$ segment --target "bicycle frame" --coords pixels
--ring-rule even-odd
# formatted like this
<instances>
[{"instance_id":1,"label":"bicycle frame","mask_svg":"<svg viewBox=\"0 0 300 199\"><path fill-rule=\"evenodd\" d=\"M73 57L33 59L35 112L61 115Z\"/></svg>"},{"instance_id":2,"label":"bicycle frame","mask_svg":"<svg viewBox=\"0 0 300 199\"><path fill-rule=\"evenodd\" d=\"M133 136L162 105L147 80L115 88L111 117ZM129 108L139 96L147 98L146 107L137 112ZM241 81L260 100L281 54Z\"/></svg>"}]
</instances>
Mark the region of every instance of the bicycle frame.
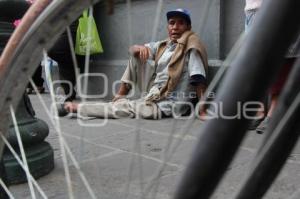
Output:
<instances>
[{"instance_id":1,"label":"bicycle frame","mask_svg":"<svg viewBox=\"0 0 300 199\"><path fill-rule=\"evenodd\" d=\"M298 32L300 26L298 22L299 16L297 9L299 6L299 1L295 0L286 1L276 0L266 0L258 14L256 22L250 31L245 43L242 47L234 60L221 88L219 90L218 98L214 101L223 103L225 115L233 115L237 112L236 107L236 102L258 101L265 95L283 62L284 55L290 44ZM175 199L182 199L209 198L224 174L227 168L234 156L246 132L249 121L245 118L228 120L220 118L208 121L202 129L204 133L198 142L191 161L188 165L176 194ZM253 190L247 193L247 198L256 198L255 193L257 190ZM259 194L261 197L271 182L267 181L263 189ZM245 82L239 85L235 82Z\"/></svg>"}]
</instances>

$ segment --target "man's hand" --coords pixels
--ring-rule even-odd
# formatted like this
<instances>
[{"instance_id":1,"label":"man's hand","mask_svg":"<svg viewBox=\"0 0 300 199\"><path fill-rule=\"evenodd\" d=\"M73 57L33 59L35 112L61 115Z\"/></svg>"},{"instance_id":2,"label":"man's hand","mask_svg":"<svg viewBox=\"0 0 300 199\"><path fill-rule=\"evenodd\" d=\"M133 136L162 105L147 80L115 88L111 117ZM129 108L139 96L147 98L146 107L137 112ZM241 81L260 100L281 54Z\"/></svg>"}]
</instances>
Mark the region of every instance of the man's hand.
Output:
<instances>
[{"instance_id":1,"label":"man's hand","mask_svg":"<svg viewBox=\"0 0 300 199\"><path fill-rule=\"evenodd\" d=\"M196 91L199 102L200 104L202 100L203 102L204 97L204 94L206 89L206 85L201 84L196 86ZM206 113L207 115L206 111L207 107L204 105L200 105L199 108L199 112L198 112L200 120L204 121L206 117Z\"/></svg>"},{"instance_id":2,"label":"man's hand","mask_svg":"<svg viewBox=\"0 0 300 199\"><path fill-rule=\"evenodd\" d=\"M130 46L129 52L136 57L140 59L142 63L145 63L148 58L149 60L149 58L151 54L151 52L149 48L145 46L141 45L135 45L131 47Z\"/></svg>"},{"instance_id":3,"label":"man's hand","mask_svg":"<svg viewBox=\"0 0 300 199\"><path fill-rule=\"evenodd\" d=\"M206 119L207 113L207 107L204 106L206 105L201 105L200 103L199 109L199 113L198 111L199 117L199 119L203 121L207 120ZM201 103L201 101L198 102Z\"/></svg>"},{"instance_id":4,"label":"man's hand","mask_svg":"<svg viewBox=\"0 0 300 199\"><path fill-rule=\"evenodd\" d=\"M36 0L26 0L29 4L33 4Z\"/></svg>"}]
</instances>

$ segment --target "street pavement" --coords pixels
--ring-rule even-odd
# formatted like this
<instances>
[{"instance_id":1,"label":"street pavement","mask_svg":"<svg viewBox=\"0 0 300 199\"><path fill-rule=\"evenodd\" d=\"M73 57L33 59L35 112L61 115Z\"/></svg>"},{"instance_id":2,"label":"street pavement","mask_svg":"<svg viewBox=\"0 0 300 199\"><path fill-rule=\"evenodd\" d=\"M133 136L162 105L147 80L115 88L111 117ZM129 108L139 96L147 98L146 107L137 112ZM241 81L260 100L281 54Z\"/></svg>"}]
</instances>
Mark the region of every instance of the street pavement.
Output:
<instances>
[{"instance_id":1,"label":"street pavement","mask_svg":"<svg viewBox=\"0 0 300 199\"><path fill-rule=\"evenodd\" d=\"M54 149L55 159L55 169L49 174L36 180L48 198L59 199L73 198L67 192L69 184L73 191L74 198L79 199L93 198L86 187L86 183L98 199L137 199L146 194L148 198L166 199L171 198L188 161L198 138L201 137L201 128L204 123L198 120L193 121L182 119L164 119L156 121L151 120L125 119L113 119L109 120L99 119L82 120L75 117L69 117L59 118L61 133L67 144L66 151L68 168L70 175L71 183L66 183L65 170L61 148L61 140L58 135L57 127L53 125L40 101L36 95L30 95L31 100L38 118L42 119L48 123L50 131L49 135L46 139ZM247 175L253 159L263 139L263 135L257 134L253 131L249 131L240 149L225 175L224 179L218 187L215 194L210 198L217 199L231 199ZM288 162L275 182L264 198L271 199L300 199L300 144L298 144L289 158ZM12 185L10 189L16 199L33 198L30 193L28 184ZM51 100L49 94L43 94L42 98L47 108L51 107ZM153 176L157 173L158 167L163 167L159 180L151 184ZM36 190L36 198L44 198ZM170 146L168 151L165 146ZM175 152L169 155L171 150ZM165 165L163 159L167 160Z\"/></svg>"}]
</instances>

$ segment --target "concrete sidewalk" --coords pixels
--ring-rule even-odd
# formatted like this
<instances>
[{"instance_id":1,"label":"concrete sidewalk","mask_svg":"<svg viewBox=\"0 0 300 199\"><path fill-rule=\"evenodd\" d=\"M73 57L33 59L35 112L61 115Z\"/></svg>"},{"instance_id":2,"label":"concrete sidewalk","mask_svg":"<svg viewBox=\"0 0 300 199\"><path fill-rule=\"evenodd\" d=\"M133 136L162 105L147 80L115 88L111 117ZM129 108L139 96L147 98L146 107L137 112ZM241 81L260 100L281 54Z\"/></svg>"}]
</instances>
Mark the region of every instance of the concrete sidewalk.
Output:
<instances>
[{"instance_id":1,"label":"concrete sidewalk","mask_svg":"<svg viewBox=\"0 0 300 199\"><path fill-rule=\"evenodd\" d=\"M60 118L60 123L63 136L77 161L84 175L97 198L106 199L126 199L126 187L129 186L128 199L140 198L141 190L148 186L151 178L162 163L164 151L170 137L172 138L171 148L179 144L172 158L168 160L160 181L154 184L153 188L159 190L155 198L162 199L171 198L172 194L189 158L197 139L200 135L201 121L195 121L191 123L187 120L164 119L159 121L128 119L110 120L97 119L85 121L74 118ZM55 153L55 169L48 175L36 180L49 198L61 199L70 198L68 195L59 141L58 134L35 94L30 97L38 117L48 123L50 131L47 141L51 143ZM246 176L252 160L264 136L250 131L234 161L229 168L224 180L218 188L217 193L211 198L218 199L231 199L242 181ZM265 197L269 199L286 199L290 197L300 199L300 145L298 144L284 169L275 183ZM76 163L67 155L68 162L71 178L71 183L74 193L74 198L78 199L91 198L76 168ZM27 184L10 186L10 188L15 198L20 199L31 198ZM132 183L128 184L128 173L132 159L134 163L131 178ZM49 108L51 103L49 94L43 94L43 98ZM36 192L38 199L43 197ZM144 166L140 169L139 162ZM140 140L136 146L135 140ZM149 195L153 199L152 191ZM182 138L184 133L188 134ZM143 174L141 178L139 173Z\"/></svg>"}]
</instances>

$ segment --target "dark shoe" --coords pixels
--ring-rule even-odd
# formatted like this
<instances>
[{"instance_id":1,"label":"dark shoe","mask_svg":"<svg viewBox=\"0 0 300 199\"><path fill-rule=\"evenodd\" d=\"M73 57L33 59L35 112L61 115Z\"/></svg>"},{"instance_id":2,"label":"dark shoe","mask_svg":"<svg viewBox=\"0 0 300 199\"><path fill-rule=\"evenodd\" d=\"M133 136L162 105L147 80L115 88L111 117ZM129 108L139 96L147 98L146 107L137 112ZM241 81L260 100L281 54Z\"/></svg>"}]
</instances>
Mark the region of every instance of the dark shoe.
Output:
<instances>
[{"instance_id":1,"label":"dark shoe","mask_svg":"<svg viewBox=\"0 0 300 199\"><path fill-rule=\"evenodd\" d=\"M270 117L266 117L260 124L256 129L256 132L259 134L263 134L267 129L269 125L270 121Z\"/></svg>"},{"instance_id":2,"label":"dark shoe","mask_svg":"<svg viewBox=\"0 0 300 199\"><path fill-rule=\"evenodd\" d=\"M264 117L263 117L259 119L252 120L248 128L248 130L255 130L260 124L264 119Z\"/></svg>"},{"instance_id":3,"label":"dark shoe","mask_svg":"<svg viewBox=\"0 0 300 199\"><path fill-rule=\"evenodd\" d=\"M45 89L42 85L41 87L37 87L38 94L39 93L41 94L45 92Z\"/></svg>"},{"instance_id":4,"label":"dark shoe","mask_svg":"<svg viewBox=\"0 0 300 199\"><path fill-rule=\"evenodd\" d=\"M64 108L65 104L66 101L67 103L67 97L64 95L57 95L56 98L56 106L58 114L59 117L63 117L67 115L68 115L68 113L66 109Z\"/></svg>"},{"instance_id":5,"label":"dark shoe","mask_svg":"<svg viewBox=\"0 0 300 199\"><path fill-rule=\"evenodd\" d=\"M35 90L33 88L29 87L27 88L26 89L26 93L29 94L36 94ZM45 88L42 86L38 87L37 88L37 92L41 94L45 92Z\"/></svg>"},{"instance_id":6,"label":"dark shoe","mask_svg":"<svg viewBox=\"0 0 300 199\"><path fill-rule=\"evenodd\" d=\"M63 117L69 114L69 113L64 107L64 103L58 103L57 105L57 109L58 115L59 117Z\"/></svg>"},{"instance_id":7,"label":"dark shoe","mask_svg":"<svg viewBox=\"0 0 300 199\"><path fill-rule=\"evenodd\" d=\"M26 88L26 93L28 94L32 94L33 90L32 88Z\"/></svg>"}]
</instances>

